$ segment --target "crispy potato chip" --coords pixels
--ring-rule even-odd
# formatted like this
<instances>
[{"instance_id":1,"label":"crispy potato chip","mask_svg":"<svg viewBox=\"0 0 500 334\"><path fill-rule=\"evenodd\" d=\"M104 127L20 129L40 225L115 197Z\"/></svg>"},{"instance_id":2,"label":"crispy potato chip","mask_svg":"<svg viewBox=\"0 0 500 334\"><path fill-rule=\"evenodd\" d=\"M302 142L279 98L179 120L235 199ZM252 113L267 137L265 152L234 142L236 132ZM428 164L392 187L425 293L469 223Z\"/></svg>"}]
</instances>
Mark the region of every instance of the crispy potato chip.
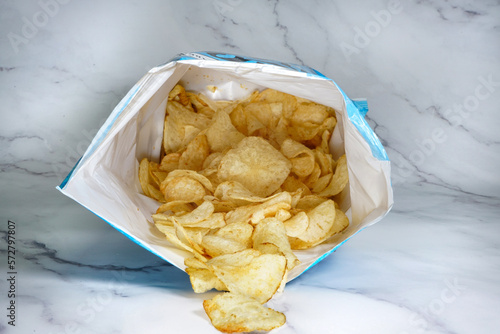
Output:
<instances>
[{"instance_id":1,"label":"crispy potato chip","mask_svg":"<svg viewBox=\"0 0 500 334\"><path fill-rule=\"evenodd\" d=\"M213 266L244 266L248 265L257 257L261 255L261 253L254 249L249 248L239 252L231 254L222 255L211 259L207 261L207 266L209 269Z\"/></svg>"},{"instance_id":2,"label":"crispy potato chip","mask_svg":"<svg viewBox=\"0 0 500 334\"><path fill-rule=\"evenodd\" d=\"M211 193L213 193L213 187L211 183L206 177L195 171L187 170L177 170L170 172L167 177L162 183L160 186L160 191L162 185L166 185L175 178L185 176L197 181Z\"/></svg>"},{"instance_id":3,"label":"crispy potato chip","mask_svg":"<svg viewBox=\"0 0 500 334\"><path fill-rule=\"evenodd\" d=\"M192 203L191 203L184 201L171 201L163 204L157 209L156 214L158 214L170 211L175 214L175 213L184 212L191 212L195 208Z\"/></svg>"},{"instance_id":4,"label":"crispy potato chip","mask_svg":"<svg viewBox=\"0 0 500 334\"><path fill-rule=\"evenodd\" d=\"M258 302L250 297L234 293L224 293L216 296L211 300L204 300L203 306L214 327L222 332L229 333L260 331L268 331L281 326L285 323L286 319L285 315L279 312L263 306Z\"/></svg>"},{"instance_id":5,"label":"crispy potato chip","mask_svg":"<svg viewBox=\"0 0 500 334\"><path fill-rule=\"evenodd\" d=\"M165 200L164 196L161 192L161 191L151 184L146 185L148 186L149 196L154 199L160 202L165 202Z\"/></svg>"},{"instance_id":6,"label":"crispy potato chip","mask_svg":"<svg viewBox=\"0 0 500 334\"><path fill-rule=\"evenodd\" d=\"M184 260L184 264L186 267L198 269L209 269L206 263L206 262L201 261L195 257L189 257Z\"/></svg>"},{"instance_id":7,"label":"crispy potato chip","mask_svg":"<svg viewBox=\"0 0 500 334\"><path fill-rule=\"evenodd\" d=\"M248 136L247 124L247 120L245 112L242 105L238 104L232 111L229 116L234 127L240 132L246 136Z\"/></svg>"},{"instance_id":8,"label":"crispy potato chip","mask_svg":"<svg viewBox=\"0 0 500 334\"><path fill-rule=\"evenodd\" d=\"M141 186L142 189L145 195L151 197L151 195L149 191L149 162L147 158L143 158L140 163L139 166L139 179Z\"/></svg>"},{"instance_id":9,"label":"crispy potato chip","mask_svg":"<svg viewBox=\"0 0 500 334\"><path fill-rule=\"evenodd\" d=\"M272 195L268 197L261 197L254 194L240 183L236 181L226 181L219 184L214 192L214 196L218 198L223 201L227 201L234 202L237 206L241 206L246 205L252 203L261 203L277 197L282 195L279 193Z\"/></svg>"},{"instance_id":10,"label":"crispy potato chip","mask_svg":"<svg viewBox=\"0 0 500 334\"><path fill-rule=\"evenodd\" d=\"M313 193L319 193L325 189L327 187L331 180L333 175L331 172L330 174L324 175L319 178L313 185L311 190L312 190Z\"/></svg>"},{"instance_id":11,"label":"crispy potato chip","mask_svg":"<svg viewBox=\"0 0 500 334\"><path fill-rule=\"evenodd\" d=\"M214 205L215 211L216 212L225 212L223 213L229 212L237 208L237 206L235 203L227 201L222 201L212 196L206 195L203 199L210 202Z\"/></svg>"},{"instance_id":12,"label":"crispy potato chip","mask_svg":"<svg viewBox=\"0 0 500 334\"><path fill-rule=\"evenodd\" d=\"M301 177L305 177L311 174L315 166L315 157L313 151L308 148L302 144L291 139L285 139L282 144L281 151L285 157L287 157L292 163L292 170L297 176Z\"/></svg>"},{"instance_id":13,"label":"crispy potato chip","mask_svg":"<svg viewBox=\"0 0 500 334\"><path fill-rule=\"evenodd\" d=\"M281 187L283 191L292 192L298 191L299 190L301 191L303 196L311 194L311 192L309 188L300 180L296 177L292 175L289 175L285 180L282 185Z\"/></svg>"},{"instance_id":14,"label":"crispy potato chip","mask_svg":"<svg viewBox=\"0 0 500 334\"><path fill-rule=\"evenodd\" d=\"M326 188L317 194L319 196L330 197L338 194L344 189L348 182L348 175L347 162L345 154L339 158L336 165L335 172L330 182Z\"/></svg>"},{"instance_id":15,"label":"crispy potato chip","mask_svg":"<svg viewBox=\"0 0 500 334\"><path fill-rule=\"evenodd\" d=\"M297 107L297 100L295 96L285 93L281 92L271 89L265 89L256 97L255 101L263 101L269 103L280 103L282 106L282 112L283 116L290 119L294 111Z\"/></svg>"},{"instance_id":16,"label":"crispy potato chip","mask_svg":"<svg viewBox=\"0 0 500 334\"><path fill-rule=\"evenodd\" d=\"M206 136L211 152L221 152L229 148L234 147L242 140L245 138L245 135L241 133L232 125L231 120L229 116L226 112L222 111L217 111L214 116L213 120L211 124L208 128L206 132Z\"/></svg>"},{"instance_id":17,"label":"crispy potato chip","mask_svg":"<svg viewBox=\"0 0 500 334\"><path fill-rule=\"evenodd\" d=\"M215 235L223 237L228 239L232 239L246 246L246 248L250 248L252 244L252 236L254 228L251 224L244 222L234 222L236 223L228 224L221 228L214 233Z\"/></svg>"},{"instance_id":18,"label":"crispy potato chip","mask_svg":"<svg viewBox=\"0 0 500 334\"><path fill-rule=\"evenodd\" d=\"M238 241L232 239L217 235L208 234L203 237L202 245L208 255L212 257L216 257L221 255L235 253L243 250L248 248L247 245L243 244Z\"/></svg>"},{"instance_id":19,"label":"crispy potato chip","mask_svg":"<svg viewBox=\"0 0 500 334\"><path fill-rule=\"evenodd\" d=\"M276 254L261 254L253 258L249 264L243 265L236 263L231 257L239 258L238 252L215 257L218 261L214 263L211 259L207 263L219 279L225 284L229 291L244 294L256 299L259 303L266 303L274 294L280 285L284 275L285 275L287 262L284 256ZM219 260L223 257L230 259L227 264Z\"/></svg>"},{"instance_id":20,"label":"crispy potato chip","mask_svg":"<svg viewBox=\"0 0 500 334\"><path fill-rule=\"evenodd\" d=\"M288 220L284 221L284 225L286 232L287 236L292 237L298 237L304 233L309 225L309 219L307 215L304 211L300 211Z\"/></svg>"},{"instance_id":21,"label":"crispy potato chip","mask_svg":"<svg viewBox=\"0 0 500 334\"><path fill-rule=\"evenodd\" d=\"M258 221L268 217L274 216L281 209L289 210L292 206L292 197L290 193L286 192L277 193L277 196L271 196L269 200L265 201L264 203L247 205L238 207L232 211L228 212L226 216L226 220L227 224L239 222L250 222L255 225Z\"/></svg>"},{"instance_id":22,"label":"crispy potato chip","mask_svg":"<svg viewBox=\"0 0 500 334\"><path fill-rule=\"evenodd\" d=\"M267 197L279 188L290 172L291 164L283 155L265 140L259 137L246 137L233 149L229 150L223 158L219 165L218 172L219 178L223 181L236 181L240 183L255 194L262 197Z\"/></svg>"},{"instance_id":23,"label":"crispy potato chip","mask_svg":"<svg viewBox=\"0 0 500 334\"><path fill-rule=\"evenodd\" d=\"M196 180L186 176L182 176L169 180L169 182L165 182L167 179L161 184L160 189L164 196L166 201L172 201L197 202L203 199L206 194L206 191L202 184Z\"/></svg>"},{"instance_id":24,"label":"crispy potato chip","mask_svg":"<svg viewBox=\"0 0 500 334\"><path fill-rule=\"evenodd\" d=\"M189 246L197 252L202 255L204 255L204 250L202 246L201 247L203 237L208 231L208 229L192 228L185 228L174 220L173 223L175 230L175 234L180 241L185 244Z\"/></svg>"},{"instance_id":25,"label":"crispy potato chip","mask_svg":"<svg viewBox=\"0 0 500 334\"><path fill-rule=\"evenodd\" d=\"M309 219L309 223L308 227L305 232L298 237L300 239L307 242L314 243L319 240L323 238L330 230L335 220L336 211L334 202L331 200L327 200L316 207L307 212L307 215Z\"/></svg>"},{"instance_id":26,"label":"crispy potato chip","mask_svg":"<svg viewBox=\"0 0 500 334\"><path fill-rule=\"evenodd\" d=\"M294 125L307 125L320 125L330 116L327 111L326 106L314 103L300 103L294 111L291 120Z\"/></svg>"},{"instance_id":27,"label":"crispy potato chip","mask_svg":"<svg viewBox=\"0 0 500 334\"><path fill-rule=\"evenodd\" d=\"M167 117L165 118L164 129L164 139L163 143L165 152L167 154L185 149L189 142L195 138L202 130L207 128L210 123L210 118L206 116L194 112L180 103L175 101L171 101L167 103Z\"/></svg>"},{"instance_id":28,"label":"crispy potato chip","mask_svg":"<svg viewBox=\"0 0 500 334\"><path fill-rule=\"evenodd\" d=\"M283 222L291 218L292 216L292 214L287 210L281 209L277 211L274 217L275 218Z\"/></svg>"},{"instance_id":29,"label":"crispy potato chip","mask_svg":"<svg viewBox=\"0 0 500 334\"><path fill-rule=\"evenodd\" d=\"M208 157L209 153L209 148L207 138L203 133L199 133L187 146L186 149L182 154L179 160L178 169L186 169L196 171L202 170L204 160Z\"/></svg>"},{"instance_id":30,"label":"crispy potato chip","mask_svg":"<svg viewBox=\"0 0 500 334\"><path fill-rule=\"evenodd\" d=\"M349 221L346 215L340 210L336 208L335 220L330 229L323 237L319 239L314 242L307 242L302 240L298 238L289 238L292 249L307 249L315 246L320 244L324 242L334 235L343 231L348 227Z\"/></svg>"},{"instance_id":31,"label":"crispy potato chip","mask_svg":"<svg viewBox=\"0 0 500 334\"><path fill-rule=\"evenodd\" d=\"M305 211L308 211L316 207L327 200L327 198L321 197L317 195L308 195L303 197L301 197L296 206L297 209Z\"/></svg>"},{"instance_id":32,"label":"crispy potato chip","mask_svg":"<svg viewBox=\"0 0 500 334\"><path fill-rule=\"evenodd\" d=\"M221 291L227 291L226 286L217 278L213 272L208 269L191 268L186 268L186 273L189 275L191 284L194 292L197 293L203 293L210 290L215 289Z\"/></svg>"},{"instance_id":33,"label":"crispy potato chip","mask_svg":"<svg viewBox=\"0 0 500 334\"><path fill-rule=\"evenodd\" d=\"M179 153L172 153L165 155L162 159L159 168L160 170L168 173L179 168L179 161L181 154Z\"/></svg>"},{"instance_id":34,"label":"crispy potato chip","mask_svg":"<svg viewBox=\"0 0 500 334\"><path fill-rule=\"evenodd\" d=\"M253 241L253 248L258 250L262 253L279 254L283 254L287 261L287 269L290 270L300 263L300 262L291 249L284 224L279 220L275 218L267 218L258 223L256 226L252 237ZM276 248L274 249L267 247L273 244Z\"/></svg>"},{"instance_id":35,"label":"crispy potato chip","mask_svg":"<svg viewBox=\"0 0 500 334\"><path fill-rule=\"evenodd\" d=\"M312 173L304 180L304 184L311 189L318 180L321 175L321 169L318 163L315 163L315 166Z\"/></svg>"},{"instance_id":36,"label":"crispy potato chip","mask_svg":"<svg viewBox=\"0 0 500 334\"><path fill-rule=\"evenodd\" d=\"M179 248L185 250L189 252L202 262L206 262L207 260L201 253L193 248L189 245L179 239L176 233L176 229L174 226L159 224L155 224L158 229L165 235L166 239Z\"/></svg>"},{"instance_id":37,"label":"crispy potato chip","mask_svg":"<svg viewBox=\"0 0 500 334\"><path fill-rule=\"evenodd\" d=\"M182 85L177 84L174 87L170 92L168 98L169 101L175 101L179 102L183 105L186 106L190 105L190 101L187 96L185 89Z\"/></svg>"}]
</instances>

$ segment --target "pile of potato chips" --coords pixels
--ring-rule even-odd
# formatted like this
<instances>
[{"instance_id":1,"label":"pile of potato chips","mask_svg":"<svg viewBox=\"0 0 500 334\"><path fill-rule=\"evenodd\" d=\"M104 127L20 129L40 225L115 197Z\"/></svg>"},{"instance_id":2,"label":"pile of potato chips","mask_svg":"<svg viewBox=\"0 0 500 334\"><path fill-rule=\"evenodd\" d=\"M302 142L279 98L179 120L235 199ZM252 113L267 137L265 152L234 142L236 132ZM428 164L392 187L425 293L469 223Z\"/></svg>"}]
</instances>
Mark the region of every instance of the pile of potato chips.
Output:
<instances>
[{"instance_id":1,"label":"pile of potato chips","mask_svg":"<svg viewBox=\"0 0 500 334\"><path fill-rule=\"evenodd\" d=\"M160 163L143 159L139 167L139 178L144 194L162 203L152 217L156 226L172 244L194 255L184 260L194 292L200 293L213 289L226 292L202 303L214 327L223 332L236 332L273 329L285 324L285 315L262 306L278 291L283 289L287 279L287 273L300 262L293 251L314 247L347 228L349 220L333 200L348 184L347 162L345 155L335 161L329 151L329 140L337 122L334 109L272 89L254 92L246 99L235 101L214 101L199 93L185 91L178 83L169 94L164 125L163 151Z\"/></svg>"}]
</instances>

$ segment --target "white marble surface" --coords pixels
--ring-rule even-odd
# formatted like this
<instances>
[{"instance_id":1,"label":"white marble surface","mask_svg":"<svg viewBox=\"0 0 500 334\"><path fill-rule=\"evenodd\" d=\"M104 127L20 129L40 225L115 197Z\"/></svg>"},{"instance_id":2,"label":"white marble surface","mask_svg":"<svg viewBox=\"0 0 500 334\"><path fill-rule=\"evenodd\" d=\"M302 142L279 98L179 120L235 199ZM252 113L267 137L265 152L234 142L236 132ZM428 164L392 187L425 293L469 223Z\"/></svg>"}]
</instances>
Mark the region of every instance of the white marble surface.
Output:
<instances>
[{"instance_id":1,"label":"white marble surface","mask_svg":"<svg viewBox=\"0 0 500 334\"><path fill-rule=\"evenodd\" d=\"M318 265L288 285L284 294L275 297L269 304L287 315L287 324L273 333L405 334L410 333L500 333L500 198L500 110L500 3L496 1L410 1L406 2L366 1L339 2L309 1L252 1L230 0L200 1L93 1L67 0L13 1L0 2L0 204L1 226L0 333L215 333L200 305L205 296L192 293L187 275L136 245L88 211L54 190L77 160L113 107L148 69L184 51L215 50L309 65L335 80L351 98L367 97L370 107L368 119L385 146L394 166L395 209L382 221L360 233ZM16 327L8 325L9 297L7 238L8 219L15 222Z\"/></svg>"}]
</instances>

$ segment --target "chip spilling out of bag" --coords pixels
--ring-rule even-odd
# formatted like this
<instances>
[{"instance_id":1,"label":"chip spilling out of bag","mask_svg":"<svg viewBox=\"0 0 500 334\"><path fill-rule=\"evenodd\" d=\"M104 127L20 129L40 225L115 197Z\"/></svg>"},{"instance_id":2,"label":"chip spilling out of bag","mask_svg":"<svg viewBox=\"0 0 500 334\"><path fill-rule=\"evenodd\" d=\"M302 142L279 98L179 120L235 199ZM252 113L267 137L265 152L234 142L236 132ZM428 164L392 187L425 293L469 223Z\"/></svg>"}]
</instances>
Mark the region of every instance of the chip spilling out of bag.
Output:
<instances>
[{"instance_id":1,"label":"chip spilling out of bag","mask_svg":"<svg viewBox=\"0 0 500 334\"><path fill-rule=\"evenodd\" d=\"M160 202L157 212L151 216L157 229L165 234L166 241L191 254L184 260L194 292L201 293L214 289L226 292L202 303L214 327L224 332L236 332L273 329L285 324L285 315L262 306L278 291L283 291L287 278L287 273L300 263L294 252L317 246L349 227L349 220L334 199L348 184L347 159L344 155L335 160L329 151L329 141L337 122L334 109L272 89L254 92L245 99L234 101L214 101L200 93L186 91L182 85L177 84L169 94L164 125L162 160L155 162L144 158L139 165L139 180L144 194Z\"/></svg>"}]
</instances>

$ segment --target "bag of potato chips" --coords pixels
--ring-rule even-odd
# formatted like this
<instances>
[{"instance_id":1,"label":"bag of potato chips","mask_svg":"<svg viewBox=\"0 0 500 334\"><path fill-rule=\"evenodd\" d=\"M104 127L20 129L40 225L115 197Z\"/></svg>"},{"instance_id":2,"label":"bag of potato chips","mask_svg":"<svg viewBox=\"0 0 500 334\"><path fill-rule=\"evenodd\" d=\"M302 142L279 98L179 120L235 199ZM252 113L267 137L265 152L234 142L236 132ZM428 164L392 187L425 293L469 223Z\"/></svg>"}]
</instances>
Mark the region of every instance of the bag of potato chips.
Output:
<instances>
[{"instance_id":1,"label":"bag of potato chips","mask_svg":"<svg viewBox=\"0 0 500 334\"><path fill-rule=\"evenodd\" d=\"M152 223L155 214L155 222L170 219L162 217L158 209L164 196L182 200L191 185L206 182L192 173L184 171L166 172L155 168L165 156L166 147L173 150L181 145L176 132L175 123L165 123L165 113L171 92L179 84L188 92L197 92L193 104L199 103L198 108L211 107L211 101L223 101L224 106L232 106L230 101L243 101L254 93L269 89L294 96L297 101L306 101L325 106L334 113L336 125L325 144L336 163L345 155L349 183L342 191L334 196L337 208L345 214L349 221L344 229L313 247L301 249L298 240L296 255L298 261L288 273L286 280L290 281L318 262L363 228L379 221L388 213L394 203L390 179L390 162L378 138L364 119L367 109L366 101L354 101L348 98L335 82L309 67L220 53L199 52L182 54L165 64L151 69L128 93L112 112L74 168L58 188L64 194L84 206L141 246L181 269L186 270L185 261L198 246L192 243L196 236L186 234L182 217L175 218L173 224L177 229L168 226L162 231ZM172 111L184 126L181 131L183 136L204 124L207 128L204 133L213 149L219 145L225 156L211 157L211 162L218 161L214 171L222 177L234 174L234 169L247 155L245 149L258 150L263 154L256 159L265 165L267 156L272 160L273 148L259 139L245 138L239 131L225 132L208 130L208 125L218 121L222 129L229 118L224 113L212 114L209 119L185 120L183 114ZM247 202L258 203L260 198L274 195L278 189L260 174L258 178L248 180L242 177L237 182L219 187L221 196L243 196L254 182L259 188L242 198ZM281 152L291 160L307 156L307 143L301 146L290 140L281 146ZM141 176L146 180L157 178L168 183L168 189L148 188L141 184ZM219 251L216 243L220 235L214 234L204 242L213 255ZM271 113L283 112L285 102L270 102L266 110ZM260 125L265 114L252 120L252 133L259 133ZM266 239L266 229L273 231L281 227L270 221L259 233ZM269 163L280 170L293 167L286 160ZM197 213L213 212L213 205L198 206ZM190 146L197 155L205 138L199 140ZM291 214L277 208L272 215L290 218ZM219 224L227 211L223 214L209 218L215 224ZM196 163L184 158L185 164L195 167ZM176 209L189 207L188 199ZM182 248L172 242L173 238L181 241ZM213 192L201 192L200 199ZM300 176L301 170L297 167L294 172ZM164 237L173 232L171 240ZM262 218L267 217L263 208ZM180 155L172 159L178 162ZM301 119L295 122L300 127ZM297 131L287 128L283 131Z\"/></svg>"}]
</instances>

